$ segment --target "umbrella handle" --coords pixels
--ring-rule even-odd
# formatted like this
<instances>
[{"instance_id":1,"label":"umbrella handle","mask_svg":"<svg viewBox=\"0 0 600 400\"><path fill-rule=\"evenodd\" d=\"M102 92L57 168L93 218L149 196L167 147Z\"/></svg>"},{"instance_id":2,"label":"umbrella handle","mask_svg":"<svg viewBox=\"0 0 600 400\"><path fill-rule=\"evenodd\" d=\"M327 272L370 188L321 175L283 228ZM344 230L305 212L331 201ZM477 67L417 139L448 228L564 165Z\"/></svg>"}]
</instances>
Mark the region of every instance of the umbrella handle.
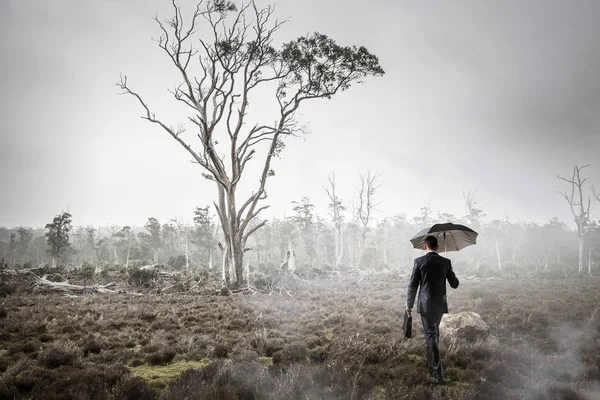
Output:
<instances>
[{"instance_id":1,"label":"umbrella handle","mask_svg":"<svg viewBox=\"0 0 600 400\"><path fill-rule=\"evenodd\" d=\"M445 255L446 257L447 255L447 248L446 237L446 233L444 230L443 234L444 238L445 251L444 249Z\"/></svg>"}]
</instances>

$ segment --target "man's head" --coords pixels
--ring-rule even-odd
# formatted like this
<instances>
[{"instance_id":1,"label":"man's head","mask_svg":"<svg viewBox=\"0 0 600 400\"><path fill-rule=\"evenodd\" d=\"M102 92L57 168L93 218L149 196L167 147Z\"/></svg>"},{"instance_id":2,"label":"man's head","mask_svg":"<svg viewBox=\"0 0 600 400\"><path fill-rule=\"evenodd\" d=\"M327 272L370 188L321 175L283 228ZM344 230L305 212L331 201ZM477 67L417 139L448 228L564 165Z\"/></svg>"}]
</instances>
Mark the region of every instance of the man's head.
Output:
<instances>
[{"instance_id":1,"label":"man's head","mask_svg":"<svg viewBox=\"0 0 600 400\"><path fill-rule=\"evenodd\" d=\"M434 236L427 236L425 239L425 250L428 250L437 252L439 248L438 241L436 237Z\"/></svg>"}]
</instances>

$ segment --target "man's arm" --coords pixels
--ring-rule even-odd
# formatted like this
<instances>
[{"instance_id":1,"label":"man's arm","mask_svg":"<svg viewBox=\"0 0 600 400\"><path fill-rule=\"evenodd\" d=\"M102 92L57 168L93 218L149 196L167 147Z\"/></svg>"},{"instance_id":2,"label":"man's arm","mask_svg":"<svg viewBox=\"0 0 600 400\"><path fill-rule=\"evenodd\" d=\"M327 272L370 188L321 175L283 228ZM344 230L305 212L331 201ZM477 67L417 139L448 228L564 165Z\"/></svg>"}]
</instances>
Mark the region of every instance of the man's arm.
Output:
<instances>
[{"instance_id":1,"label":"man's arm","mask_svg":"<svg viewBox=\"0 0 600 400\"><path fill-rule=\"evenodd\" d=\"M418 269L417 261L415 260L413 269L411 277L408 285L407 302L406 309L411 310L414 304L417 292L421 279L421 275Z\"/></svg>"},{"instance_id":2,"label":"man's arm","mask_svg":"<svg viewBox=\"0 0 600 400\"><path fill-rule=\"evenodd\" d=\"M454 272L450 260L448 260L448 264L449 268L447 276L447 279L450 285L453 289L456 289L459 285L459 281Z\"/></svg>"}]
</instances>

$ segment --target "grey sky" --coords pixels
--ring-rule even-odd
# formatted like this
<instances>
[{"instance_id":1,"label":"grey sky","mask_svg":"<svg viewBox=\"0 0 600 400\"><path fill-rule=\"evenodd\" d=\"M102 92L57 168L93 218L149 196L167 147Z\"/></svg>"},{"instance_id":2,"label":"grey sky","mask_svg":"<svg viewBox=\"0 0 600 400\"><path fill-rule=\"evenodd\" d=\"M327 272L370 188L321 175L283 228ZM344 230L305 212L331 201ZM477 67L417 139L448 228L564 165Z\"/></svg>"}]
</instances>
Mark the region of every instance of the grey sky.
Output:
<instances>
[{"instance_id":1,"label":"grey sky","mask_svg":"<svg viewBox=\"0 0 600 400\"><path fill-rule=\"evenodd\" d=\"M312 132L306 138L288 141L282 159L275 162L276 177L269 182L267 202L273 206L264 216L290 215L293 201L309 195L320 215L325 215L327 202L323 189L329 171L336 170L342 199L350 201L359 172L369 169L383 176L379 219L402 211L412 218L429 197L433 209L463 215L462 189L478 189L477 200L489 217L544 222L555 216L569 222L568 209L556 191L566 189L555 174L569 175L573 165L591 163L585 174L600 188L600 38L600 3L596 1L474 1L440 2L400 1L278 0L276 16L290 19L277 38L283 42L312 31L322 32L345 44L364 45L380 58L386 76L369 80L332 99L309 104L300 113ZM176 126L183 115L165 89L179 83L170 65L151 39L160 35L152 16L171 17L170 3L165 0L56 0L51 2L28 0L0 1L0 71L1 103L0 162L3 195L0 201L0 225L43 225L68 206L76 224L142 224L151 215L163 222L175 216L190 218L193 208L212 203L215 185L202 179L182 148L162 131L139 118L142 110L132 97L119 96L116 84L120 72L127 73L131 87L143 94L157 114Z\"/></svg>"}]
</instances>

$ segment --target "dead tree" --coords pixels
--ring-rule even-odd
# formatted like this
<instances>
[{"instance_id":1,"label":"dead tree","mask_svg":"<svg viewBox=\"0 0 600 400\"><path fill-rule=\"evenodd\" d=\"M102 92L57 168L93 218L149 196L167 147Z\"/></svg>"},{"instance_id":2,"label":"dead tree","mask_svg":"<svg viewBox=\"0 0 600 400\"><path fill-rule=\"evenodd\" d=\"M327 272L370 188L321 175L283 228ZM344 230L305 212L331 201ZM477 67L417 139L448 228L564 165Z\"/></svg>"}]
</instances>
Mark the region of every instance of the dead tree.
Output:
<instances>
[{"instance_id":1,"label":"dead tree","mask_svg":"<svg viewBox=\"0 0 600 400\"><path fill-rule=\"evenodd\" d=\"M574 166L572 175L569 179L557 175L558 178L567 182L571 185L571 189L570 193L566 192L558 192L565 198L568 203L576 224L579 244L578 272L583 273L585 239L590 217L590 204L591 200L589 196L585 200L583 192L583 186L587 178L581 178L580 171L589 166L589 164L582 167ZM591 273L591 268L588 266L588 273Z\"/></svg>"},{"instance_id":2,"label":"dead tree","mask_svg":"<svg viewBox=\"0 0 600 400\"><path fill-rule=\"evenodd\" d=\"M266 186L267 180L274 175L272 163L274 157L279 157L285 145L284 138L297 135L305 131L295 118L300 105L307 101L322 98L328 99L366 77L384 75L378 59L363 47L343 47L324 35L317 33L284 43L280 49L274 48L274 36L284 22L273 20L273 7L259 8L253 1L238 8L229 1L201 1L186 24L180 7L173 1L174 17L164 23L156 19L162 33L157 43L173 64L181 82L170 93L190 110L189 120L193 126L198 143L192 143L186 135L185 124L175 128L156 115L138 93L130 89L126 76L122 76L118 85L124 93L135 97L144 109L144 119L159 126L183 147L203 170L202 176L215 184L218 194L216 206L224 236L224 256L234 271L234 285L243 285L243 250L250 235L263 226L264 222L249 228L250 222L269 206L258 204L267 197ZM239 201L237 189L248 163L254 159L260 159L261 170L256 188L246 200ZM264 124L248 118L251 101L255 93L262 91L263 95L270 91L273 95L271 103L259 96L260 103L265 109L272 105L271 123ZM200 20L206 21L208 29L200 29ZM210 37L201 37L200 32L208 32Z\"/></svg>"},{"instance_id":3,"label":"dead tree","mask_svg":"<svg viewBox=\"0 0 600 400\"><path fill-rule=\"evenodd\" d=\"M359 174L360 180L360 187L357 194L357 205L356 209L357 217L361 224L360 248L356 268L360 266L364 252L366 243L366 239L369 228L367 227L373 218L373 214L379 204L374 202L375 192L383 185L378 181L381 175L379 174L372 174L369 170L366 176Z\"/></svg>"},{"instance_id":4,"label":"dead tree","mask_svg":"<svg viewBox=\"0 0 600 400\"><path fill-rule=\"evenodd\" d=\"M464 189L463 191L463 198L467 214L462 218L467 221L471 228L480 231L482 224L482 220L485 215L482 209L478 208L477 201L475 200L475 196L477 189L473 190L469 190L467 193ZM481 250L483 246L477 246L476 254L470 263L476 260L476 270L479 270L481 259L482 254ZM496 248L497 255L498 257L500 249L498 245Z\"/></svg>"},{"instance_id":5,"label":"dead tree","mask_svg":"<svg viewBox=\"0 0 600 400\"><path fill-rule=\"evenodd\" d=\"M336 267L342 264L344 252L343 235L342 229L344 217L343 212L346 208L343 204L342 200L338 197L336 191L337 187L335 179L335 172L332 172L328 177L328 186L324 186L324 189L330 201L328 206L332 220L334 228L335 258L335 263Z\"/></svg>"}]
</instances>

